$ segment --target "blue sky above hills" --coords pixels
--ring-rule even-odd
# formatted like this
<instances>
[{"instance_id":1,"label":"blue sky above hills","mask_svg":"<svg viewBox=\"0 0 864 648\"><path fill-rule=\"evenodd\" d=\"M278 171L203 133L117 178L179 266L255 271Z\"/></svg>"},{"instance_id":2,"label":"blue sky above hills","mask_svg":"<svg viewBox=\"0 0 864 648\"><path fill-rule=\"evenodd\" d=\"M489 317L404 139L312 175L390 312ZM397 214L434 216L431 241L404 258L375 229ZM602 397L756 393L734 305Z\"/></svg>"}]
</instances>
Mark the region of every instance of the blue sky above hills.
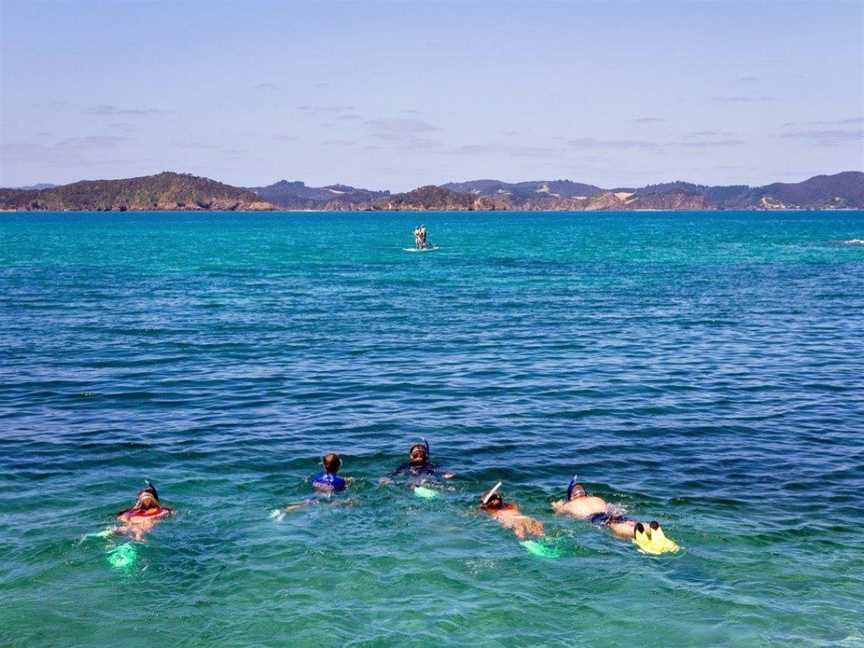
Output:
<instances>
[{"instance_id":1,"label":"blue sky above hills","mask_svg":"<svg viewBox=\"0 0 864 648\"><path fill-rule=\"evenodd\" d=\"M508 180L567 178L603 186L636 185L679 179L709 184L792 182L817 174L864 168L864 4L857 2L360 2L328 3L239 2L4 2L0 3L0 186L144 175L165 170L186 171L240 185L263 185L285 177L317 184L341 182L372 188L408 189L421 184L490 177Z\"/></svg>"}]
</instances>

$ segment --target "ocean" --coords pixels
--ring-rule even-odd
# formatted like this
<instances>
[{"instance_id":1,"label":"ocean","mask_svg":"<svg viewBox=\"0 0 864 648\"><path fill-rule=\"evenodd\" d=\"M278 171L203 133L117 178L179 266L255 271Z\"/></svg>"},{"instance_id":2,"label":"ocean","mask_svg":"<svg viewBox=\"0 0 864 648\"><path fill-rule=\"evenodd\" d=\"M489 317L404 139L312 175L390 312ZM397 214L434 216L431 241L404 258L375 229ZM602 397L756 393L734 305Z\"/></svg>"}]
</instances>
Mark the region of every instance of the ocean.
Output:
<instances>
[{"instance_id":1,"label":"ocean","mask_svg":"<svg viewBox=\"0 0 864 648\"><path fill-rule=\"evenodd\" d=\"M675 646L864 645L864 244L864 212L724 213L114 213L0 214L0 645L17 647L258 646ZM561 497L574 472L586 487L641 520L658 520L682 551L653 557L585 522L553 515L550 502ZM110 560L124 539L93 536L131 503L147 478L177 512L132 547L135 561L119 567ZM532 556L507 529L477 510L479 495L500 479L505 497L544 523L558 558ZM433 500L420 499L403 482L381 482L425 436L435 462L457 474ZM328 450L342 454L351 490L274 519L272 509L310 497L309 479ZM423 221L438 251L412 255L412 228Z\"/></svg>"}]
</instances>

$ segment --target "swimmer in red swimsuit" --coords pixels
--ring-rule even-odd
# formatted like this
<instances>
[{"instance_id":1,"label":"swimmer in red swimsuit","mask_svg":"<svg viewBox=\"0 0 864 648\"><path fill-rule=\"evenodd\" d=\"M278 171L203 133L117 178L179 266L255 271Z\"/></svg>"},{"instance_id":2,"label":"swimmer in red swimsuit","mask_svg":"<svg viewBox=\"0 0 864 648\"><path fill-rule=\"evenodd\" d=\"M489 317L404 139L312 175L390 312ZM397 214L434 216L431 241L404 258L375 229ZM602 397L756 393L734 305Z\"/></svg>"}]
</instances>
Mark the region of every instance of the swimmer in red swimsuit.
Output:
<instances>
[{"instance_id":1,"label":"swimmer in red swimsuit","mask_svg":"<svg viewBox=\"0 0 864 648\"><path fill-rule=\"evenodd\" d=\"M175 512L173 508L163 506L160 502L157 491L151 483L147 481L147 486L138 493L135 504L131 507L119 512L115 517L122 523L115 533L130 535L136 540L141 540L146 532L152 529L163 518Z\"/></svg>"}]
</instances>

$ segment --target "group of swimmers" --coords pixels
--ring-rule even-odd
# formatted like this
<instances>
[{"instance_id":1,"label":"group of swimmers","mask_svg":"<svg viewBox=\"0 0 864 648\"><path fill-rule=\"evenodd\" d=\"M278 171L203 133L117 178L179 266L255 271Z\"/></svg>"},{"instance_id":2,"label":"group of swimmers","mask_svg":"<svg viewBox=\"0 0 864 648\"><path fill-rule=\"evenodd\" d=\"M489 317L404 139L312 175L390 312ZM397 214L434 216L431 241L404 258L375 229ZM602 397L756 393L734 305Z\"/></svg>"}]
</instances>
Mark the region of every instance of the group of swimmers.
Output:
<instances>
[{"instance_id":1,"label":"group of swimmers","mask_svg":"<svg viewBox=\"0 0 864 648\"><path fill-rule=\"evenodd\" d=\"M553 511L559 515L569 515L607 529L617 538L631 540L647 553L664 553L678 550L677 545L666 537L659 523L655 521L647 523L626 517L619 508L600 497L591 495L573 477L568 485L565 499L552 502ZM545 536L545 530L542 522L523 513L517 504L504 499L501 489L503 483L499 482L481 496L479 508L505 528L510 529L519 540ZM120 523L114 532L128 535L138 540L160 520L175 511L161 504L155 487L148 481L146 487L139 492L133 506L118 513L116 517ZM424 485L437 477L448 480L454 478L454 474L431 462L429 443L425 440L410 447L407 461L383 479L382 483L392 483L393 477L404 476L411 478L414 489L433 492ZM311 478L312 487L319 493L330 494L345 491L352 482L352 478L338 475L343 463L337 453L328 453L323 458L323 470ZM312 498L277 509L276 513L280 516L317 501Z\"/></svg>"}]
</instances>

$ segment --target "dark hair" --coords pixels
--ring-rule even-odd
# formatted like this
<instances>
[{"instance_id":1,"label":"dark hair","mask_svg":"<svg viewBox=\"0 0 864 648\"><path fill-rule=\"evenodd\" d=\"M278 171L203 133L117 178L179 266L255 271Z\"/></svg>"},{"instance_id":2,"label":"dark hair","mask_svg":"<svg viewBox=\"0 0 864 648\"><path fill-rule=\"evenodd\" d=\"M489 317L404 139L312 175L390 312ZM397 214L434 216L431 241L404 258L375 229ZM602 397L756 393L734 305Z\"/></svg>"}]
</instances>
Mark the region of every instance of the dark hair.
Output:
<instances>
[{"instance_id":1,"label":"dark hair","mask_svg":"<svg viewBox=\"0 0 864 648\"><path fill-rule=\"evenodd\" d=\"M644 533L645 529L643 523L640 522L635 525L634 533Z\"/></svg>"},{"instance_id":2,"label":"dark hair","mask_svg":"<svg viewBox=\"0 0 864 648\"><path fill-rule=\"evenodd\" d=\"M333 474L337 473L340 469L342 464L341 458L335 453L327 453L323 458L323 463L325 470L329 473Z\"/></svg>"},{"instance_id":3,"label":"dark hair","mask_svg":"<svg viewBox=\"0 0 864 648\"><path fill-rule=\"evenodd\" d=\"M658 522L655 520L656 521L651 521L649 525L652 530L657 530L659 527L660 526Z\"/></svg>"}]
</instances>

